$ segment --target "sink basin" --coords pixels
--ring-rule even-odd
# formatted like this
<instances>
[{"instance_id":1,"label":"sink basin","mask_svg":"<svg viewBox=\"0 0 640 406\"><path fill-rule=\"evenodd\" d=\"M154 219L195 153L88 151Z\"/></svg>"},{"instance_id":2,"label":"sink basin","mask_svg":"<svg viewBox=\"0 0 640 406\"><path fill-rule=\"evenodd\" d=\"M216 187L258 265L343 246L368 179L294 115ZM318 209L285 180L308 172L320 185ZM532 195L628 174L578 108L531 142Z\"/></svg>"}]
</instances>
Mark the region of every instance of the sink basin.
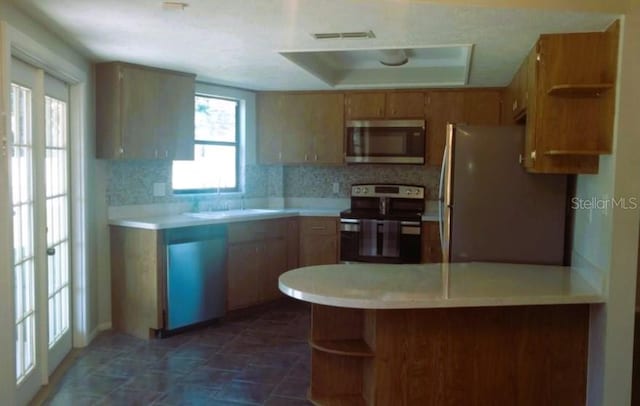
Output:
<instances>
[{"instance_id":1,"label":"sink basin","mask_svg":"<svg viewBox=\"0 0 640 406\"><path fill-rule=\"evenodd\" d=\"M280 210L270 209L238 209L236 210L218 211L196 212L197 213L192 212L184 213L184 215L191 217L203 219L222 219L231 217L235 217L250 216L263 214L276 213Z\"/></svg>"}]
</instances>

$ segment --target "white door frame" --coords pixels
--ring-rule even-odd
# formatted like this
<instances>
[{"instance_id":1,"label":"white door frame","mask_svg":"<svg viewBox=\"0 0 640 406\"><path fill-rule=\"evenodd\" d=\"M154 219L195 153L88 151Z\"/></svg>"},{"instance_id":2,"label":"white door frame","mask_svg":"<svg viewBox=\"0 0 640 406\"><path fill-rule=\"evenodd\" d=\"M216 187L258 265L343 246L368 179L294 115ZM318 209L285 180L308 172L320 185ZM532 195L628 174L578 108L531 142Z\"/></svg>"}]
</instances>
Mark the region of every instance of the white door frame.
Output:
<instances>
[{"instance_id":1,"label":"white door frame","mask_svg":"<svg viewBox=\"0 0 640 406\"><path fill-rule=\"evenodd\" d=\"M11 349L10 351L0 351L0 365L15 365L15 338L13 276L11 264L12 230L12 220L8 182L8 159L2 148L4 142L8 139L10 128L9 100L10 86L10 65L12 55L46 71L68 83L70 88L69 116L69 133L72 177L71 186L71 232L73 244L72 249L71 267L73 271L72 313L73 343L74 347L86 346L91 337L89 314L91 309L90 285L88 276L89 264L88 250L94 237L89 233L90 223L87 212L88 187L86 174L88 169L88 157L94 153L88 150L93 145L89 141L93 132L89 127L89 109L92 104L88 97L91 85L90 65L78 66L4 21L0 21L0 120L0 213L0 307L9 311L0 312L0 348ZM15 368L0 368L0 389L2 404L15 404Z\"/></svg>"}]
</instances>

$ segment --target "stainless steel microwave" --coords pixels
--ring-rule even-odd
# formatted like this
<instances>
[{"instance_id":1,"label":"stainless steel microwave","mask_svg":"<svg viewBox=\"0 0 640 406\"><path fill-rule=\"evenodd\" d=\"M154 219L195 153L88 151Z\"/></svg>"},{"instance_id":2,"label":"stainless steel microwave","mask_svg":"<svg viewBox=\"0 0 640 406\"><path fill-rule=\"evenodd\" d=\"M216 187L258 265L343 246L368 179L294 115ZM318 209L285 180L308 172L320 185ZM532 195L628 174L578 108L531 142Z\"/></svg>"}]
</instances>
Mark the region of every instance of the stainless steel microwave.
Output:
<instances>
[{"instance_id":1,"label":"stainless steel microwave","mask_svg":"<svg viewBox=\"0 0 640 406\"><path fill-rule=\"evenodd\" d=\"M346 155L345 159L347 163L370 163L393 164L425 164L426 125L424 120L378 120L374 121L346 121Z\"/></svg>"}]
</instances>

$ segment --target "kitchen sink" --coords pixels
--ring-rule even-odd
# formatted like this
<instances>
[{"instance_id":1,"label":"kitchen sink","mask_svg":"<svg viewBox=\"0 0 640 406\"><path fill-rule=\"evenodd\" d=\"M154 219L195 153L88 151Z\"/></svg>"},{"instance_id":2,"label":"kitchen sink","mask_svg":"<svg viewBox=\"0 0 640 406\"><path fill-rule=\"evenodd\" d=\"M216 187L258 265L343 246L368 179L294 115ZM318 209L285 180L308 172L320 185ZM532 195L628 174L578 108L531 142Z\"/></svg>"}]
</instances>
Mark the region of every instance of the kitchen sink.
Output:
<instances>
[{"instance_id":1,"label":"kitchen sink","mask_svg":"<svg viewBox=\"0 0 640 406\"><path fill-rule=\"evenodd\" d=\"M237 209L235 210L216 211L196 212L192 212L184 213L184 215L191 217L203 219L222 219L232 217L252 216L264 214L277 213L281 210L271 209Z\"/></svg>"}]
</instances>

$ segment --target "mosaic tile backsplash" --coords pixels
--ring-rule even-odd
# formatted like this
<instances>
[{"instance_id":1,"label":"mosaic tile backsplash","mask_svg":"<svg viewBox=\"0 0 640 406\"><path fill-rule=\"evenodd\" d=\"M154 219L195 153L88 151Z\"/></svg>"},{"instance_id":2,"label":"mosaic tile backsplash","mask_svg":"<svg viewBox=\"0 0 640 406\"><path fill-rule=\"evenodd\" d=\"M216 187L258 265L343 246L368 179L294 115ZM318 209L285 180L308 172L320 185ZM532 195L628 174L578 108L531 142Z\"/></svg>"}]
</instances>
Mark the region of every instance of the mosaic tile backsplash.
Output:
<instances>
[{"instance_id":1,"label":"mosaic tile backsplash","mask_svg":"<svg viewBox=\"0 0 640 406\"><path fill-rule=\"evenodd\" d=\"M245 175L245 198L274 197L339 198L349 197L349 186L354 183L397 183L421 185L426 186L428 199L434 199L437 195L439 176L439 168L416 166L368 165L329 167L303 166L271 166L249 165L244 167ZM110 161L107 192L108 206L119 206L145 204L211 201L215 203L227 199L225 195L190 196L172 195L170 191L171 177L171 161ZM167 184L167 196L153 197L153 184L159 182ZM333 182L339 182L339 193L333 193Z\"/></svg>"}]
</instances>

